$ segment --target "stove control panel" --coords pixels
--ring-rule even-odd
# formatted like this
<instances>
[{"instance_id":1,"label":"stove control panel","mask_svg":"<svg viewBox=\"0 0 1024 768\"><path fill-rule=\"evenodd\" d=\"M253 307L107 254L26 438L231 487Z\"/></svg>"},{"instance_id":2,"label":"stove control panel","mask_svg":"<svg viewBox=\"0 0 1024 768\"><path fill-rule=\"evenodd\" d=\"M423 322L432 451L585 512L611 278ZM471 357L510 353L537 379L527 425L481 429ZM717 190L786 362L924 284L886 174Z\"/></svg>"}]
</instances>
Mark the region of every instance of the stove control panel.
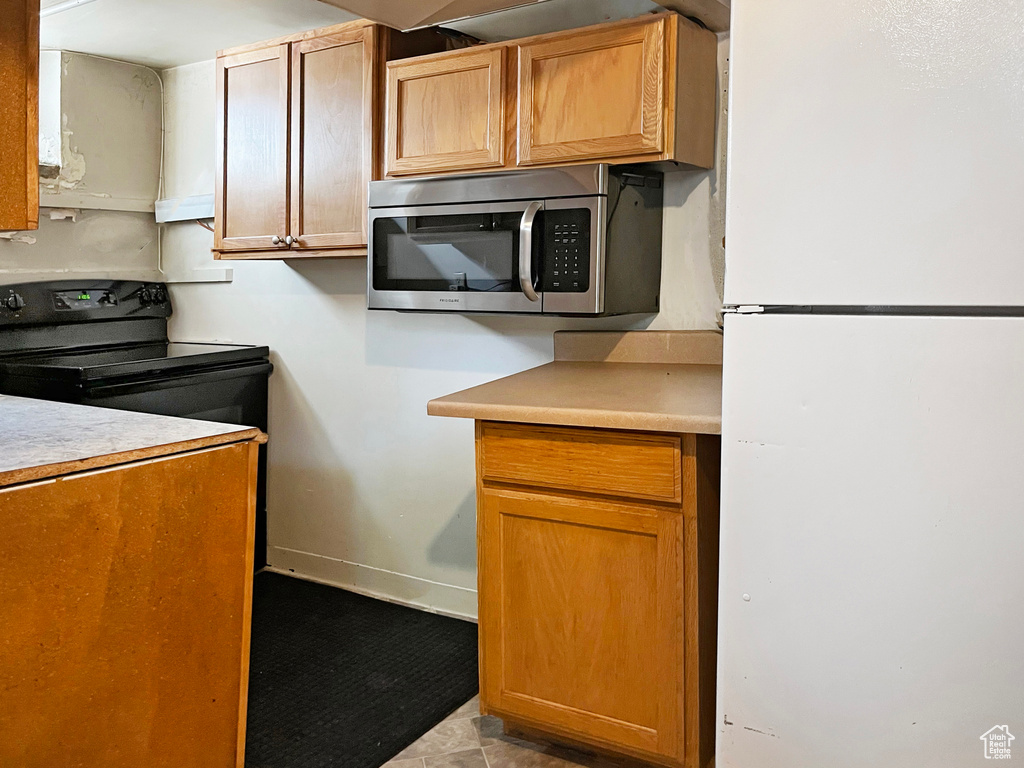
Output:
<instances>
[{"instance_id":1,"label":"stove control panel","mask_svg":"<svg viewBox=\"0 0 1024 768\"><path fill-rule=\"evenodd\" d=\"M58 311L98 309L117 307L118 303L117 295L110 290L81 289L77 290L53 291L53 308Z\"/></svg>"},{"instance_id":2,"label":"stove control panel","mask_svg":"<svg viewBox=\"0 0 1024 768\"><path fill-rule=\"evenodd\" d=\"M89 281L80 279L64 280L0 286L0 333L9 328L23 327L68 326L94 322L154 320L163 322L172 314L171 299L165 284L156 282L109 280ZM0 349L4 340L0 339Z\"/></svg>"}]
</instances>

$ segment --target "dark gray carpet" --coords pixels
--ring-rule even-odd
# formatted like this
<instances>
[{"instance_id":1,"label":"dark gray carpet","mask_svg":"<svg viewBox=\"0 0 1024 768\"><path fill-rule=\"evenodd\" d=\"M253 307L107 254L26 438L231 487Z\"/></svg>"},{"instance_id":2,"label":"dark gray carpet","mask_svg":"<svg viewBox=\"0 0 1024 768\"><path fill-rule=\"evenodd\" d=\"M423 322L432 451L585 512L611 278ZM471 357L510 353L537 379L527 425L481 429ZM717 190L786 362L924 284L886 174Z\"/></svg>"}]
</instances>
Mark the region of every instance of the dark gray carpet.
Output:
<instances>
[{"instance_id":1,"label":"dark gray carpet","mask_svg":"<svg viewBox=\"0 0 1024 768\"><path fill-rule=\"evenodd\" d=\"M329 587L271 573L257 574L254 595L246 750L246 768L377 768L474 695L478 691L476 625L399 606Z\"/></svg>"}]
</instances>

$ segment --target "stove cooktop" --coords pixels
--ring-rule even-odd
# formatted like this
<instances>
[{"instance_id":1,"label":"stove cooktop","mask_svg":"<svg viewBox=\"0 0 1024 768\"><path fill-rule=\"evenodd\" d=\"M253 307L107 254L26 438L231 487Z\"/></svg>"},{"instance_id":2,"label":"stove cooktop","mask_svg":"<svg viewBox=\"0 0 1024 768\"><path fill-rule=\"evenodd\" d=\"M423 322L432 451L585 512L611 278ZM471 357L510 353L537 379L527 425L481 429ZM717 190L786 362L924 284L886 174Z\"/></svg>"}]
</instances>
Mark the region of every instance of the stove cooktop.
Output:
<instances>
[{"instance_id":1,"label":"stove cooktop","mask_svg":"<svg viewBox=\"0 0 1024 768\"><path fill-rule=\"evenodd\" d=\"M77 380L81 381L167 373L182 374L185 369L204 369L266 362L269 355L268 347L258 346L192 343L160 342L126 346L103 347L86 349L62 349L20 357L0 358L0 374L51 380Z\"/></svg>"}]
</instances>

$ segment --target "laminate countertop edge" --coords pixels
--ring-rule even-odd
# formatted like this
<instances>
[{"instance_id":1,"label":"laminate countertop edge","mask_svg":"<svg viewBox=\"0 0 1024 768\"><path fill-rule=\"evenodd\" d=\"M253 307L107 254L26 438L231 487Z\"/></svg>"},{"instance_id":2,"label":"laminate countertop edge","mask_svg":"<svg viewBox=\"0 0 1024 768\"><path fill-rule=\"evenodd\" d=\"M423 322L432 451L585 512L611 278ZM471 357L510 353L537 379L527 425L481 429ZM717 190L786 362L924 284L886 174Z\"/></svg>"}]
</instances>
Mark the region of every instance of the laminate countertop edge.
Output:
<instances>
[{"instance_id":1,"label":"laminate countertop edge","mask_svg":"<svg viewBox=\"0 0 1024 768\"><path fill-rule=\"evenodd\" d=\"M0 433L5 437L0 449L0 488L67 475L241 442L266 442L266 435L255 427L37 399L0 395Z\"/></svg>"},{"instance_id":2,"label":"laminate countertop edge","mask_svg":"<svg viewBox=\"0 0 1024 768\"><path fill-rule=\"evenodd\" d=\"M432 416L466 418L478 420L520 423L530 423L549 426L565 426L689 434L721 434L721 418L706 418L637 412L626 414L620 413L596 414L591 411L520 406L439 404L429 403L427 413Z\"/></svg>"},{"instance_id":3,"label":"laminate countertop edge","mask_svg":"<svg viewBox=\"0 0 1024 768\"><path fill-rule=\"evenodd\" d=\"M166 457L193 451L252 441L263 443L267 440L266 435L256 428L245 428L238 431L207 437L170 443L74 460L23 468L0 472L0 490L13 486L26 484L89 471L94 471L136 462Z\"/></svg>"},{"instance_id":4,"label":"laminate countertop edge","mask_svg":"<svg viewBox=\"0 0 1024 768\"><path fill-rule=\"evenodd\" d=\"M427 405L427 415L493 421L684 434L721 434L721 365L578 362L557 361L431 401Z\"/></svg>"}]
</instances>

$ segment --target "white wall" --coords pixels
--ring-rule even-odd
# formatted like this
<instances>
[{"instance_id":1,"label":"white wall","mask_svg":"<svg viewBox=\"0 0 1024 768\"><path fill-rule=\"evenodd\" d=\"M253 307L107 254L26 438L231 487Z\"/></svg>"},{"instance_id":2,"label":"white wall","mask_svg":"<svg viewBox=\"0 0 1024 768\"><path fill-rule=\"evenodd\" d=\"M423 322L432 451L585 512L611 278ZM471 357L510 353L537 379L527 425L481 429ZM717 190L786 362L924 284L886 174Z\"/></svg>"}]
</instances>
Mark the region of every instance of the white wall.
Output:
<instances>
[{"instance_id":1,"label":"white wall","mask_svg":"<svg viewBox=\"0 0 1024 768\"><path fill-rule=\"evenodd\" d=\"M476 596L473 428L471 421L426 417L427 400L550 361L553 331L564 328L715 328L721 306L722 167L713 172L673 173L667 184L662 312L657 316L589 320L368 312L365 308L366 259L251 263L235 262L233 283L173 285L172 337L181 340L217 340L270 345L276 370L271 382L268 510L271 565L447 613L476 616ZM165 71L167 113L166 196L173 197L213 192L214 64L208 62ZM167 269L210 266L212 235L194 223L167 225L163 252ZM720 45L724 74L729 41Z\"/></svg>"},{"instance_id":2,"label":"white wall","mask_svg":"<svg viewBox=\"0 0 1024 768\"><path fill-rule=\"evenodd\" d=\"M145 67L78 54L46 52L41 74L42 100L41 116L49 162L59 158L59 176L41 179L39 231L0 233L0 284L62 278L70 276L159 279L157 229L152 211L159 180L162 100L158 73Z\"/></svg>"},{"instance_id":3,"label":"white wall","mask_svg":"<svg viewBox=\"0 0 1024 768\"><path fill-rule=\"evenodd\" d=\"M0 284L60 279L77 275L94 278L111 277L137 277L141 279L160 279L157 270L157 234L153 214L132 212L62 209L41 209L38 230L29 232L0 233Z\"/></svg>"}]
</instances>

